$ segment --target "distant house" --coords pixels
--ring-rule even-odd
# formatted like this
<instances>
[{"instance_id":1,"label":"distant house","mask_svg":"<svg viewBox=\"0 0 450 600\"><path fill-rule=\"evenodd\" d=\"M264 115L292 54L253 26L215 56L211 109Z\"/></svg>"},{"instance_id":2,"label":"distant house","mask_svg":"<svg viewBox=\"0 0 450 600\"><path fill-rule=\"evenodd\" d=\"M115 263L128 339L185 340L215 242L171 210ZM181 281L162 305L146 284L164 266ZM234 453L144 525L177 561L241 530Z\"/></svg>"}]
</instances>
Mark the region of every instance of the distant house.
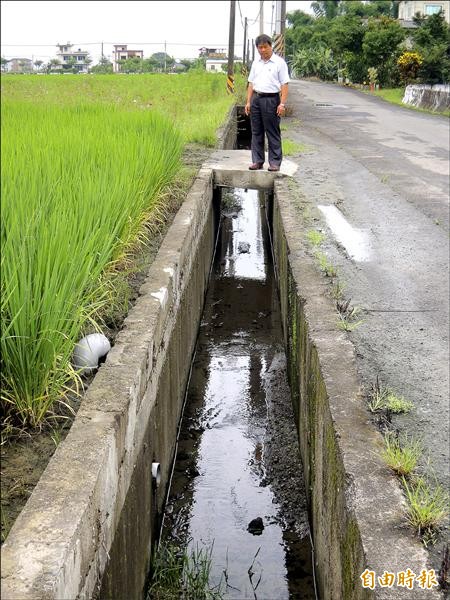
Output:
<instances>
[{"instance_id":1,"label":"distant house","mask_svg":"<svg viewBox=\"0 0 450 600\"><path fill-rule=\"evenodd\" d=\"M399 8L398 18L401 25L406 28L412 28L416 27L413 18L417 13L423 16L429 16L438 13L442 10L446 22L450 24L450 17L449 2L444 0L431 1L421 0L409 0L405 1L400 1Z\"/></svg>"},{"instance_id":2,"label":"distant house","mask_svg":"<svg viewBox=\"0 0 450 600\"><path fill-rule=\"evenodd\" d=\"M33 63L31 59L27 58L12 58L7 61L6 66L6 71L12 73L33 73Z\"/></svg>"},{"instance_id":3,"label":"distant house","mask_svg":"<svg viewBox=\"0 0 450 600\"><path fill-rule=\"evenodd\" d=\"M224 59L212 58L207 58L206 61L206 71L211 72L222 72L224 71L223 66L228 64L228 59L222 58Z\"/></svg>"},{"instance_id":4,"label":"distant house","mask_svg":"<svg viewBox=\"0 0 450 600\"><path fill-rule=\"evenodd\" d=\"M74 44L67 43L65 44L57 44L58 49L56 53L59 64L52 65L52 71L62 71L74 68L81 73L88 73L88 64L87 59L89 53L78 48L77 50L72 50Z\"/></svg>"},{"instance_id":5,"label":"distant house","mask_svg":"<svg viewBox=\"0 0 450 600\"><path fill-rule=\"evenodd\" d=\"M127 48L127 45L121 44L113 45L113 72L120 72L120 61L126 60L130 58L138 58L143 59L143 50L132 50Z\"/></svg>"},{"instance_id":6,"label":"distant house","mask_svg":"<svg viewBox=\"0 0 450 600\"><path fill-rule=\"evenodd\" d=\"M204 47L199 49L199 57L201 58L203 57L209 59L225 59L227 54L225 49L209 48Z\"/></svg>"}]
</instances>

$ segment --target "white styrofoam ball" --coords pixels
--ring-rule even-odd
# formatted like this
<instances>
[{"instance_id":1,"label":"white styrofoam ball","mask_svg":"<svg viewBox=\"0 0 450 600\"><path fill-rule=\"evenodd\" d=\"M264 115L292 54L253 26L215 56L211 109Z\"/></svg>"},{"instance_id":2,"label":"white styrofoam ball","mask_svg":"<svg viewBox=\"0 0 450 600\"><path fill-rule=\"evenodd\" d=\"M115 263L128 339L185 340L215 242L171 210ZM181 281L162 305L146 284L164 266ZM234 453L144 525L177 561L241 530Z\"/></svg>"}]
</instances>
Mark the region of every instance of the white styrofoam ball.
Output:
<instances>
[{"instance_id":1,"label":"white styrofoam ball","mask_svg":"<svg viewBox=\"0 0 450 600\"><path fill-rule=\"evenodd\" d=\"M107 354L111 347L109 341L105 335L101 333L93 333L82 338L75 346L72 358L72 363L75 369L83 374L86 374L97 368L99 364L99 359Z\"/></svg>"}]
</instances>

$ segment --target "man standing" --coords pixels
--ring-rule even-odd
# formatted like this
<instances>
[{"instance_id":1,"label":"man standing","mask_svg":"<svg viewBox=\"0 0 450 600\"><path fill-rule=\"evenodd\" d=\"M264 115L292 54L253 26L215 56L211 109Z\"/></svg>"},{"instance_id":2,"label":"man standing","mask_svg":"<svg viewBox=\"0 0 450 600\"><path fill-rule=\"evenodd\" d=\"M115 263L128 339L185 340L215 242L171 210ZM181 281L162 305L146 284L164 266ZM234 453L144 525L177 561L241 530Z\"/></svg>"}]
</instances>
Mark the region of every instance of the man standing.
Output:
<instances>
[{"instance_id":1,"label":"man standing","mask_svg":"<svg viewBox=\"0 0 450 600\"><path fill-rule=\"evenodd\" d=\"M251 147L252 157L252 163L249 167L250 171L262 169L265 160L264 149L264 136L267 135L268 145L269 171L279 171L282 160L282 152L280 122L280 118L285 112L285 104L287 99L289 78L288 69L284 59L273 53L271 37L261 33L254 42L261 58L253 62L248 79L247 99L245 107L246 116L250 114L252 137Z\"/></svg>"}]
</instances>

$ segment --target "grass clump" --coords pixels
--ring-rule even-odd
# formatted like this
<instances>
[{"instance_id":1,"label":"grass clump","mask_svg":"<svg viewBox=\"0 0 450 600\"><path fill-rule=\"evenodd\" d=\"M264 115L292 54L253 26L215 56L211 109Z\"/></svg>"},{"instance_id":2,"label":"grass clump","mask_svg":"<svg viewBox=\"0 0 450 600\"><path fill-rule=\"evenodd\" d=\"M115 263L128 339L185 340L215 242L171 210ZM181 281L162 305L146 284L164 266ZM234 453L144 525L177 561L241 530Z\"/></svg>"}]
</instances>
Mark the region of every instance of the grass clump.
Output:
<instances>
[{"instance_id":1,"label":"grass clump","mask_svg":"<svg viewBox=\"0 0 450 600\"><path fill-rule=\"evenodd\" d=\"M404 477L402 477L402 482L408 506L407 511L407 518L410 524L421 538L425 546L434 542L437 530L448 517L449 513L449 496L442 487L438 484L431 486L424 476L419 476L409 481Z\"/></svg>"},{"instance_id":2,"label":"grass clump","mask_svg":"<svg viewBox=\"0 0 450 600\"><path fill-rule=\"evenodd\" d=\"M154 554L152 561L152 574L146 600L176 600L180 599L213 600L219 600L224 596L219 588L212 588L209 583L209 579L211 568L211 559L212 549L201 549L197 547L190 550L184 550L174 545L166 545L162 544Z\"/></svg>"},{"instance_id":3,"label":"grass clump","mask_svg":"<svg viewBox=\"0 0 450 600\"><path fill-rule=\"evenodd\" d=\"M337 268L329 262L327 257L324 253L320 251L316 251L315 256L319 263L319 266L322 272L328 277L337 277Z\"/></svg>"},{"instance_id":4,"label":"grass clump","mask_svg":"<svg viewBox=\"0 0 450 600\"><path fill-rule=\"evenodd\" d=\"M422 445L419 441L410 439L406 435L401 438L388 432L384 437L385 444L385 448L382 455L386 463L397 475L407 477L411 475L416 467L422 452Z\"/></svg>"},{"instance_id":5,"label":"grass clump","mask_svg":"<svg viewBox=\"0 0 450 600\"><path fill-rule=\"evenodd\" d=\"M410 412L414 406L414 404L400 396L388 388L383 387L378 377L374 385L373 383L369 396L368 409L373 413L384 411L390 414L398 414Z\"/></svg>"},{"instance_id":6,"label":"grass clump","mask_svg":"<svg viewBox=\"0 0 450 600\"><path fill-rule=\"evenodd\" d=\"M323 233L313 229L312 229L307 232L307 236L308 240L312 246L320 246L323 242L325 240L325 236Z\"/></svg>"},{"instance_id":7,"label":"grass clump","mask_svg":"<svg viewBox=\"0 0 450 600\"><path fill-rule=\"evenodd\" d=\"M413 407L414 407L413 403L394 393L388 391L385 401L385 405L388 410L395 414L406 413L410 412Z\"/></svg>"},{"instance_id":8,"label":"grass clump","mask_svg":"<svg viewBox=\"0 0 450 600\"><path fill-rule=\"evenodd\" d=\"M304 145L300 144L299 144L288 138L283 138L282 141L282 151L284 156L294 155L304 151L305 147Z\"/></svg>"}]
</instances>

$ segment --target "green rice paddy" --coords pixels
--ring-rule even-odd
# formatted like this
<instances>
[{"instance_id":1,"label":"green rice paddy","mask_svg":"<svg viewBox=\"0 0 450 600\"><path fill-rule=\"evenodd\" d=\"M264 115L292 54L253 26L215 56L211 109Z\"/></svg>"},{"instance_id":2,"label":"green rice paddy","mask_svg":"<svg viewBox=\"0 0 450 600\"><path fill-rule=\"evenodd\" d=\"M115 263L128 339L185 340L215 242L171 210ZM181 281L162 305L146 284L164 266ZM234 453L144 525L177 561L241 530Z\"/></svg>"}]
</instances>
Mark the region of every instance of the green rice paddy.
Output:
<instances>
[{"instance_id":1,"label":"green rice paddy","mask_svg":"<svg viewBox=\"0 0 450 600\"><path fill-rule=\"evenodd\" d=\"M2 410L4 419L20 427L36 427L47 417L54 404L78 378L70 363L74 345L86 330L98 327L98 317L110 294L104 274L113 269L141 234L143 225L160 207L162 193L181 169L181 154L185 144L194 142L209 146L216 142L216 130L223 122L234 98L226 95L224 76L202 73L182 75L2 76L2 129L1 310L2 325L1 357Z\"/></svg>"}]
</instances>

